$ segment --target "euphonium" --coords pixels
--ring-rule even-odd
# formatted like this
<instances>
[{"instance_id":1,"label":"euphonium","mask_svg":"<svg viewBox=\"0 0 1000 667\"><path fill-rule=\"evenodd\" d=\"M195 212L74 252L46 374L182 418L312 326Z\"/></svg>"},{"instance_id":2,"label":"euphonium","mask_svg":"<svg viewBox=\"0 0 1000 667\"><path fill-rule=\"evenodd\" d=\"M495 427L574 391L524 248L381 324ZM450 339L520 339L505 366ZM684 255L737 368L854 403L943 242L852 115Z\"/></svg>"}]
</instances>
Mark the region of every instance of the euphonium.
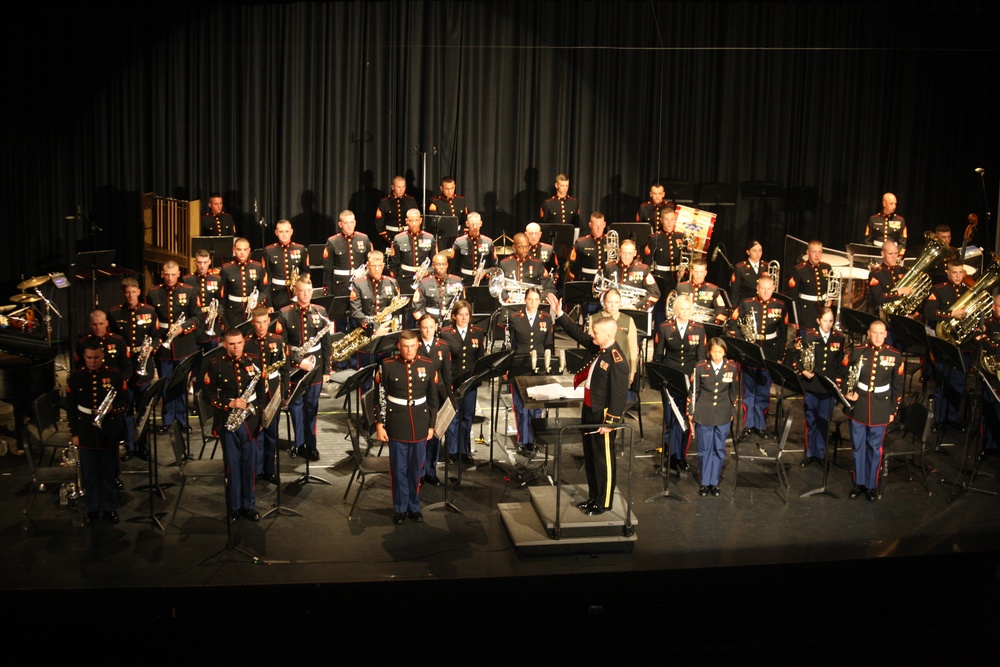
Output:
<instances>
[{"instance_id":1,"label":"euphonium","mask_svg":"<svg viewBox=\"0 0 1000 667\"><path fill-rule=\"evenodd\" d=\"M368 344L372 340L373 334L369 336L365 327L358 327L339 340L332 343L332 357L337 361L344 361L351 355ZM397 295L388 306L373 317L371 323L375 330L396 311L411 303L410 297L402 295Z\"/></svg>"},{"instance_id":2,"label":"euphonium","mask_svg":"<svg viewBox=\"0 0 1000 667\"><path fill-rule=\"evenodd\" d=\"M767 274L772 278L776 291L780 290L780 274L781 268L780 264L777 260L773 260L768 263L766 269Z\"/></svg>"},{"instance_id":3,"label":"euphonium","mask_svg":"<svg viewBox=\"0 0 1000 667\"><path fill-rule=\"evenodd\" d=\"M929 295L933 284L931 278L924 272L941 261L947 261L955 257L954 251L931 232L925 232L926 245L913 265L887 296L896 296L900 288L907 287L913 288L911 293L894 300L886 302L880 309L880 316L886 321L890 315L908 315L921 306Z\"/></svg>"},{"instance_id":4,"label":"euphonium","mask_svg":"<svg viewBox=\"0 0 1000 667\"><path fill-rule=\"evenodd\" d=\"M507 303L523 303L525 294L528 289L533 287L537 289L541 290L539 285L517 281L506 277L498 267L493 267L486 273L490 274L489 283L489 293L495 298L500 298L504 291L509 292L508 296Z\"/></svg>"},{"instance_id":5,"label":"euphonium","mask_svg":"<svg viewBox=\"0 0 1000 667\"><path fill-rule=\"evenodd\" d=\"M137 374L143 376L147 375L147 371L146 367L148 362L149 357L152 352L153 347L152 338L146 334L137 354L137 359L136 363L138 367L136 371Z\"/></svg>"},{"instance_id":6,"label":"euphonium","mask_svg":"<svg viewBox=\"0 0 1000 667\"><path fill-rule=\"evenodd\" d=\"M284 360L279 360L254 375L241 395L240 398L248 403L246 408L236 408L230 411L225 425L227 430L231 432L236 430L242 424L243 424L250 414L256 413L256 406L250 402L256 389L256 386L262 377L265 377L280 367L284 362Z\"/></svg>"},{"instance_id":7,"label":"euphonium","mask_svg":"<svg viewBox=\"0 0 1000 667\"><path fill-rule=\"evenodd\" d=\"M977 328L982 317L992 310L993 298L991 291L993 287L1000 279L1000 257L995 253L990 251L993 262L990 266L979 278L973 286L950 307L951 311L963 308L967 311L963 318L953 317L938 323L936 327L937 336L955 345L959 345Z\"/></svg>"},{"instance_id":8,"label":"euphonium","mask_svg":"<svg viewBox=\"0 0 1000 667\"><path fill-rule=\"evenodd\" d=\"M647 290L627 284L621 284L616 281L601 275L595 275L593 291L595 298L603 298L603 296L609 289L615 289L619 292L622 301L621 308L628 310L642 309L649 294Z\"/></svg>"},{"instance_id":9,"label":"euphonium","mask_svg":"<svg viewBox=\"0 0 1000 667\"><path fill-rule=\"evenodd\" d=\"M105 396L100 405L95 412L93 419L93 425L98 428L103 428L103 422L113 406L114 401L117 395L117 391L112 388Z\"/></svg>"},{"instance_id":10,"label":"euphonium","mask_svg":"<svg viewBox=\"0 0 1000 667\"><path fill-rule=\"evenodd\" d=\"M610 230L605 235L604 251L606 256L606 261L609 263L618 261L619 253L619 236L616 230Z\"/></svg>"}]
</instances>

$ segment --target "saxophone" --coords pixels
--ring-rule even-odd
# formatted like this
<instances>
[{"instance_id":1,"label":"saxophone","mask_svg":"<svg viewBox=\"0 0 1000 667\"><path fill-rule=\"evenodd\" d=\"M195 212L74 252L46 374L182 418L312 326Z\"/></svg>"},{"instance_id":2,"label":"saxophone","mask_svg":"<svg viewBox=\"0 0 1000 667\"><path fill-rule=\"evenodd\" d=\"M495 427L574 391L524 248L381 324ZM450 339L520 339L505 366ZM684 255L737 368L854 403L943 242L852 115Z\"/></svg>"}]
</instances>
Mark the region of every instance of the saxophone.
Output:
<instances>
[{"instance_id":1,"label":"saxophone","mask_svg":"<svg viewBox=\"0 0 1000 667\"><path fill-rule=\"evenodd\" d=\"M257 407L250 402L256 390L256 386L261 378L266 376L280 367L284 362L284 360L280 360L268 366L262 371L255 373L240 397L243 400L248 403L245 408L237 408L230 411L225 426L228 431L233 432L243 424L250 414L256 413Z\"/></svg>"},{"instance_id":2,"label":"saxophone","mask_svg":"<svg viewBox=\"0 0 1000 667\"><path fill-rule=\"evenodd\" d=\"M339 340L332 344L332 355L334 360L343 361L358 350L366 346L371 341L373 336L366 334L366 327L358 327ZM396 311L411 303L410 298L404 295L397 295L388 306L373 317L371 322L375 330Z\"/></svg>"},{"instance_id":3,"label":"saxophone","mask_svg":"<svg viewBox=\"0 0 1000 667\"><path fill-rule=\"evenodd\" d=\"M218 310L219 304L218 300L213 298L207 308L206 319L206 335L213 337L217 334L214 329L214 323L218 316Z\"/></svg>"},{"instance_id":4,"label":"saxophone","mask_svg":"<svg viewBox=\"0 0 1000 667\"><path fill-rule=\"evenodd\" d=\"M117 390L111 389L105 396L100 405L95 412L93 420L93 425L98 428L103 428L103 421L109 413L113 406L114 401L117 395Z\"/></svg>"},{"instance_id":5,"label":"saxophone","mask_svg":"<svg viewBox=\"0 0 1000 667\"><path fill-rule=\"evenodd\" d=\"M307 354L316 344L334 328L334 324L331 320L324 318L326 323L324 327L313 336L304 342L299 346L292 346L289 348L290 356L298 356Z\"/></svg>"},{"instance_id":6,"label":"saxophone","mask_svg":"<svg viewBox=\"0 0 1000 667\"><path fill-rule=\"evenodd\" d=\"M181 333L182 329L178 328L176 332L167 336L167 338L160 344L165 348L169 349L174 339ZM184 314L181 314L175 322L173 326L182 327L185 321L186 317Z\"/></svg>"},{"instance_id":7,"label":"saxophone","mask_svg":"<svg viewBox=\"0 0 1000 667\"><path fill-rule=\"evenodd\" d=\"M146 335L139 349L136 362L138 367L136 374L146 377L147 373L146 365L147 367L148 360L153 348L152 339L149 335Z\"/></svg>"}]
</instances>

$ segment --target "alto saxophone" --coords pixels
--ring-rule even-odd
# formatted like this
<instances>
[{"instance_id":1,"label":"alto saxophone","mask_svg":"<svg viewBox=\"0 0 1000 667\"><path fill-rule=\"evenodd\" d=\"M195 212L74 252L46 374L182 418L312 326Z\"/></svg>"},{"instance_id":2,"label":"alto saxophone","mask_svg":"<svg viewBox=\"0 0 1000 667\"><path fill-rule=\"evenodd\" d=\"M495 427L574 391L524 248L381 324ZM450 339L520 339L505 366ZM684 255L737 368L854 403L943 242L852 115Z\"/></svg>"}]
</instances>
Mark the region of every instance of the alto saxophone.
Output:
<instances>
[{"instance_id":1,"label":"alto saxophone","mask_svg":"<svg viewBox=\"0 0 1000 667\"><path fill-rule=\"evenodd\" d=\"M261 378L266 376L280 367L284 362L284 360L280 360L266 367L262 371L255 373L239 398L248 403L246 407L233 409L229 414L226 423L226 429L231 432L235 431L252 414L256 412L256 406L250 402L256 390L256 386Z\"/></svg>"},{"instance_id":2,"label":"alto saxophone","mask_svg":"<svg viewBox=\"0 0 1000 667\"><path fill-rule=\"evenodd\" d=\"M149 335L146 335L139 349L136 362L138 367L136 374L142 376L146 376L148 373L146 368L148 360L153 348L152 339Z\"/></svg>"},{"instance_id":3,"label":"alto saxophone","mask_svg":"<svg viewBox=\"0 0 1000 667\"><path fill-rule=\"evenodd\" d=\"M111 389L105 396L100 405L95 412L93 420L93 425L98 428L103 428L103 421L110 411L112 409L114 401L117 395L117 390Z\"/></svg>"},{"instance_id":4,"label":"alto saxophone","mask_svg":"<svg viewBox=\"0 0 1000 667\"><path fill-rule=\"evenodd\" d=\"M334 323L325 317L325 326L321 329L313 336L304 342L299 346L292 346L289 348L290 356L298 356L307 354L316 344L334 328Z\"/></svg>"},{"instance_id":5,"label":"alto saxophone","mask_svg":"<svg viewBox=\"0 0 1000 667\"><path fill-rule=\"evenodd\" d=\"M172 329L174 326L178 327L176 332L167 336L167 338L160 344L165 348L169 349L177 335L181 334L183 324L184 324L186 318L185 314L181 314L171 327Z\"/></svg>"}]
</instances>

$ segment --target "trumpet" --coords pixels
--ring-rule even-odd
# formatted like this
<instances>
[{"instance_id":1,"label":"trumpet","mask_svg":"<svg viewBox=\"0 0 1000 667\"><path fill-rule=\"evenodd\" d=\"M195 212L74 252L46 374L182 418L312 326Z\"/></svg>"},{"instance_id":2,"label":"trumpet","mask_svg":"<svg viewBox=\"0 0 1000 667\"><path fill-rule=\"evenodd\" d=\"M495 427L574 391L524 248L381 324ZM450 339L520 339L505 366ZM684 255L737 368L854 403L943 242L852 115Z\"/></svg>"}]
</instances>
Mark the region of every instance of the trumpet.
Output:
<instances>
[{"instance_id":1,"label":"trumpet","mask_svg":"<svg viewBox=\"0 0 1000 667\"><path fill-rule=\"evenodd\" d=\"M411 289L416 290L421 280L429 274L429 269L431 261L428 256L417 269L414 274L413 281L411 285Z\"/></svg>"},{"instance_id":2,"label":"trumpet","mask_svg":"<svg viewBox=\"0 0 1000 667\"><path fill-rule=\"evenodd\" d=\"M258 288L255 287L247 299L245 313L248 320L252 318L252 312L256 307L260 297Z\"/></svg>"},{"instance_id":3,"label":"trumpet","mask_svg":"<svg viewBox=\"0 0 1000 667\"><path fill-rule=\"evenodd\" d=\"M845 387L846 388L845 395L855 392L860 378L861 368L864 362L864 356L862 355L855 364L849 368L846 380Z\"/></svg>"},{"instance_id":4,"label":"trumpet","mask_svg":"<svg viewBox=\"0 0 1000 667\"><path fill-rule=\"evenodd\" d=\"M152 339L149 335L146 335L139 349L136 362L138 367L136 373L139 375L144 376L148 373L146 368L148 360L153 348Z\"/></svg>"},{"instance_id":5,"label":"trumpet","mask_svg":"<svg viewBox=\"0 0 1000 667\"><path fill-rule=\"evenodd\" d=\"M485 254L480 260L478 264L474 280L473 281L473 286L478 288L484 275L485 264L486 260Z\"/></svg>"},{"instance_id":6,"label":"trumpet","mask_svg":"<svg viewBox=\"0 0 1000 667\"><path fill-rule=\"evenodd\" d=\"M368 272L368 267L367 262L355 269L351 277L352 280L358 280L364 277Z\"/></svg>"},{"instance_id":7,"label":"trumpet","mask_svg":"<svg viewBox=\"0 0 1000 667\"><path fill-rule=\"evenodd\" d=\"M207 309L206 320L206 336L214 337L216 333L214 329L214 324L218 314L218 309L219 303L217 299L212 299Z\"/></svg>"},{"instance_id":8,"label":"trumpet","mask_svg":"<svg viewBox=\"0 0 1000 667\"><path fill-rule=\"evenodd\" d=\"M103 428L103 422L113 406L114 401L117 395L117 390L111 389L105 396L100 405L95 412L93 420L93 425L98 428Z\"/></svg>"},{"instance_id":9,"label":"trumpet","mask_svg":"<svg viewBox=\"0 0 1000 667\"><path fill-rule=\"evenodd\" d=\"M161 344L162 346L169 349L174 339L178 335L181 333L183 324L185 323L186 316L182 313L170 328L178 327L174 333L168 335L165 340Z\"/></svg>"}]
</instances>

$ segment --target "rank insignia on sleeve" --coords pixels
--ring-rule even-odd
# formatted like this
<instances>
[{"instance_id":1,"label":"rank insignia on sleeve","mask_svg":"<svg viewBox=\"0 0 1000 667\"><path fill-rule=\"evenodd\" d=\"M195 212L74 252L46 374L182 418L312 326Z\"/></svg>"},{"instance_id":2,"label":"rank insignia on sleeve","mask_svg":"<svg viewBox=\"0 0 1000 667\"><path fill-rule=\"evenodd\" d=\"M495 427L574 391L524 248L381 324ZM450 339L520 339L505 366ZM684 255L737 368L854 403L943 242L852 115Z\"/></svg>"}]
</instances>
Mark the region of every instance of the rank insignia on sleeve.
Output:
<instances>
[{"instance_id":1,"label":"rank insignia on sleeve","mask_svg":"<svg viewBox=\"0 0 1000 667\"><path fill-rule=\"evenodd\" d=\"M612 357L615 363L620 363L624 361L623 355L616 349L611 349ZM606 365L602 367L606 368Z\"/></svg>"}]
</instances>

